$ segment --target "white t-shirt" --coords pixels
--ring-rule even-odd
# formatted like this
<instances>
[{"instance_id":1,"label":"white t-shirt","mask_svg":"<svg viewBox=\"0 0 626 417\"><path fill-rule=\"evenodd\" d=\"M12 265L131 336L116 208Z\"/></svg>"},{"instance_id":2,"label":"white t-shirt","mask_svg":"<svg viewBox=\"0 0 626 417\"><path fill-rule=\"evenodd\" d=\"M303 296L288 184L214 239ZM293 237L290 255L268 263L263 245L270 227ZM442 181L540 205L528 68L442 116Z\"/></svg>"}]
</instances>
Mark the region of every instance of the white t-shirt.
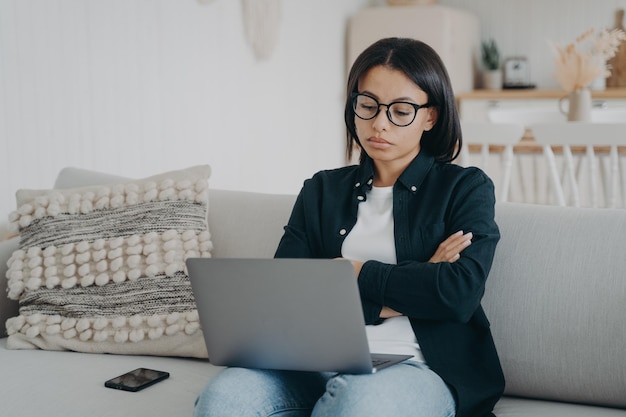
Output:
<instances>
[{"instance_id":1,"label":"white t-shirt","mask_svg":"<svg viewBox=\"0 0 626 417\"><path fill-rule=\"evenodd\" d=\"M397 264L395 248L393 209L393 187L372 187L367 196L366 201L359 203L356 224L345 239L342 246L342 254L344 258L361 261L374 260L391 264ZM408 318L404 316L387 319L378 325L367 325L366 330L371 352L378 353L407 354L414 355L414 360L424 361L423 357Z\"/></svg>"}]
</instances>

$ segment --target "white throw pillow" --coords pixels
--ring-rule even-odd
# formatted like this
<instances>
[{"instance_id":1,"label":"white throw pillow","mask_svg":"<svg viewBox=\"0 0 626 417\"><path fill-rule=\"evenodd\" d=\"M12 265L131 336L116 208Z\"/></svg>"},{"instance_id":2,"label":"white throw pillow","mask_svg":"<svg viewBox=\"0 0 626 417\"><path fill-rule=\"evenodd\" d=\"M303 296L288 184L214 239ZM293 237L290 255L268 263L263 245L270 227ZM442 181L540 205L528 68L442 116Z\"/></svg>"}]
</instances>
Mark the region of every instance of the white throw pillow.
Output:
<instances>
[{"instance_id":1,"label":"white throw pillow","mask_svg":"<svg viewBox=\"0 0 626 417\"><path fill-rule=\"evenodd\" d=\"M11 226L20 233L20 248L14 252L8 262L8 296L19 301L19 315L7 320L8 347L14 349L43 349L106 353L203 357L207 355L191 288L184 261L191 256L210 256L212 245L207 223L209 166L197 166L188 169L170 172L139 180L120 181L113 184L49 190L19 190L17 210L10 215Z\"/></svg>"}]
</instances>

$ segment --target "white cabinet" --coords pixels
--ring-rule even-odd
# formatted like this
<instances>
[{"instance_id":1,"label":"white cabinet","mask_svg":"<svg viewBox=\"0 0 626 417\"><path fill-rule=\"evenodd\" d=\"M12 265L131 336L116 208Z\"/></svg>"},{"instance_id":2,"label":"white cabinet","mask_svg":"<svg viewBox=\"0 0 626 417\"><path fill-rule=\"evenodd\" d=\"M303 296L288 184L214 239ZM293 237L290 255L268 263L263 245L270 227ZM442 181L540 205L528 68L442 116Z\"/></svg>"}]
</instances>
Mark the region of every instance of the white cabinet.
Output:
<instances>
[{"instance_id":1,"label":"white cabinet","mask_svg":"<svg viewBox=\"0 0 626 417\"><path fill-rule=\"evenodd\" d=\"M566 93L558 90L507 90L497 91L477 90L473 92L457 95L457 99L461 119L465 121L489 121L502 122L511 121L505 119L507 113L525 114L525 120L518 120L528 124L532 123L565 120L565 115L560 112L560 100L566 97ZM602 91L592 91L592 119L599 121L626 121L626 120L617 120L621 115L626 114L626 89L609 89ZM562 104L563 109L567 111L567 99Z\"/></svg>"},{"instance_id":2,"label":"white cabinet","mask_svg":"<svg viewBox=\"0 0 626 417\"><path fill-rule=\"evenodd\" d=\"M540 111L548 113L558 112L558 100L554 99L465 99L460 101L459 106L459 110L462 120L467 121L476 121L485 122L492 121L490 114L508 110L519 110Z\"/></svg>"},{"instance_id":3,"label":"white cabinet","mask_svg":"<svg viewBox=\"0 0 626 417\"><path fill-rule=\"evenodd\" d=\"M447 68L455 93L469 92L475 88L480 56L480 28L478 19L475 15L458 9L436 5L428 6L396 6L372 7L363 10L351 18L348 25L347 44L347 68L349 69L356 58L362 51L377 40L387 37L406 37L420 40L428 44L439 54Z\"/></svg>"}]
</instances>

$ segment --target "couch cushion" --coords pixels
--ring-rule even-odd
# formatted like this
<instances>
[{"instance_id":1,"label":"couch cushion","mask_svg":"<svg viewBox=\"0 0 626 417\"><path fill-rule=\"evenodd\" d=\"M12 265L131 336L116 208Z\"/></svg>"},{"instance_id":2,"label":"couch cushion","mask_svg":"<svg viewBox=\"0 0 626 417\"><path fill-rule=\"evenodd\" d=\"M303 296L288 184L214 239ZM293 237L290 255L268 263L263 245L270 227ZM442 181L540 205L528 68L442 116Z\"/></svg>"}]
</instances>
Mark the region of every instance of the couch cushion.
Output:
<instances>
[{"instance_id":1,"label":"couch cushion","mask_svg":"<svg viewBox=\"0 0 626 417\"><path fill-rule=\"evenodd\" d=\"M102 185L128 182L131 179L124 177L102 172L73 167L64 167L59 173L55 181L54 186L55 189L63 189L83 187L97 185Z\"/></svg>"},{"instance_id":2,"label":"couch cushion","mask_svg":"<svg viewBox=\"0 0 626 417\"><path fill-rule=\"evenodd\" d=\"M20 230L20 249L15 251L8 262L9 296L20 302L20 315L7 320L8 346L15 349L35 348L92 352L207 357L184 261L188 256L209 256L212 248L207 222L209 166L199 166L170 172L144 179L99 186L90 186L59 190L18 190L18 208L10 220Z\"/></svg>"},{"instance_id":3,"label":"couch cushion","mask_svg":"<svg viewBox=\"0 0 626 417\"><path fill-rule=\"evenodd\" d=\"M494 412L497 417L626 417L626 411L618 409L561 402L526 399L511 397L504 397L495 405Z\"/></svg>"},{"instance_id":4,"label":"couch cushion","mask_svg":"<svg viewBox=\"0 0 626 417\"><path fill-rule=\"evenodd\" d=\"M208 219L214 248L211 255L218 258L269 258L273 257L292 209L296 196L213 189L209 193L211 202Z\"/></svg>"},{"instance_id":5,"label":"couch cushion","mask_svg":"<svg viewBox=\"0 0 626 417\"><path fill-rule=\"evenodd\" d=\"M202 359L128 355L96 355L84 353L49 351L6 350L6 339L0 339L0 367L4 376L0 381L0 415L4 417L32 417L36 416L57 417L192 417L195 399L211 377L221 369ZM139 367L168 371L171 376L166 380L136 393L121 391L104 387L104 381Z\"/></svg>"},{"instance_id":6,"label":"couch cushion","mask_svg":"<svg viewBox=\"0 0 626 417\"><path fill-rule=\"evenodd\" d=\"M626 228L626 210L562 208L558 207L515 204L499 204L496 213L502 236L488 281L484 305L492 324L492 329L501 359L507 383L506 392L511 395L613 406L626 407L626 363L624 349L626 345L626 271L623 232Z\"/></svg>"}]
</instances>

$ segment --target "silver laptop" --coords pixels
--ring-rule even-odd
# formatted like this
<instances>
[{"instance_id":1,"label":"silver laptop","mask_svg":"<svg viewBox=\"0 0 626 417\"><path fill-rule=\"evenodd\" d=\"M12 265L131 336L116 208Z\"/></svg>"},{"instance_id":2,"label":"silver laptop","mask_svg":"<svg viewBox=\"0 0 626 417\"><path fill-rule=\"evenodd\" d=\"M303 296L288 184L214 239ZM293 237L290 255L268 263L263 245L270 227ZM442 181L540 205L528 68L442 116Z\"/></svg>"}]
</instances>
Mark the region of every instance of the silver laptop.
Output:
<instances>
[{"instance_id":1,"label":"silver laptop","mask_svg":"<svg viewBox=\"0 0 626 417\"><path fill-rule=\"evenodd\" d=\"M351 262L343 260L302 259L236 259L190 258L186 262L210 361L214 365L252 368L309 371L326 371L357 374L370 373L410 358L410 355L370 354L356 277Z\"/></svg>"}]
</instances>

